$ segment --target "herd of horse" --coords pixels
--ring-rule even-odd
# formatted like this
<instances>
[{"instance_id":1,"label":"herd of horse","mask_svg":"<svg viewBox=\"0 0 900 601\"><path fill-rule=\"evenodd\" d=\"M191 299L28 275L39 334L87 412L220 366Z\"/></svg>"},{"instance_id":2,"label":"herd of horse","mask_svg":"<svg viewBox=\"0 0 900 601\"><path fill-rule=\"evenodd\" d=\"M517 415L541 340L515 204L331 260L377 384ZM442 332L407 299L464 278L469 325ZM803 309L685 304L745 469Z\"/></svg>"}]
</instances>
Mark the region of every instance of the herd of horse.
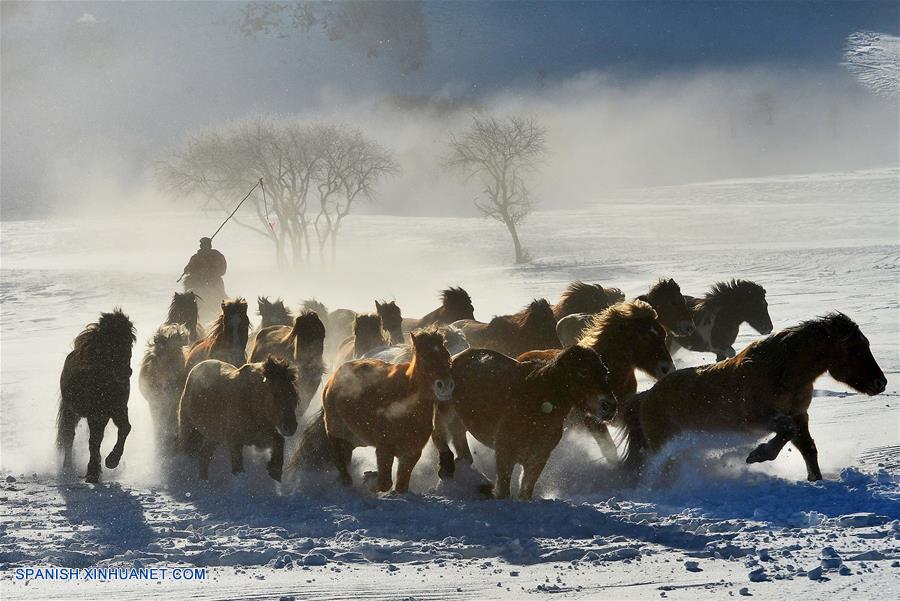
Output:
<instances>
[{"instance_id":1,"label":"herd of horse","mask_svg":"<svg viewBox=\"0 0 900 601\"><path fill-rule=\"evenodd\" d=\"M807 412L813 396L813 381L825 373L867 395L880 394L888 384L857 324L841 313L832 313L774 333L763 287L744 279L717 283L701 298L685 296L674 279L661 279L638 297L628 301L620 290L577 281L570 284L556 304L537 298L519 312L478 322L469 293L455 286L441 292L441 306L419 319L404 318L396 302L376 301L374 313L329 309L316 300L305 301L295 316L283 301L258 297L259 326L253 330L244 298L224 300L218 318L206 328L198 324L197 297L192 292L174 293L167 319L150 338L140 366L139 387L149 405L159 450L196 456L201 479L207 479L210 461L218 445L227 447L233 474L243 471L244 446L270 449L268 475L280 482L284 470L285 440L298 433L298 418L309 410L329 368L321 395L321 407L303 427L290 466L299 470L336 470L343 485L351 485L350 463L355 447L375 447L378 491L405 492L425 446L431 440L438 451L438 476L453 479L458 462L473 463L468 435L496 453L495 498L509 497L515 464L523 467L517 496L529 499L549 457L567 429L579 429L593 436L606 460L637 476L650 456L682 432L734 431L772 437L749 453L747 463L773 460L789 441L802 453L810 480L822 479ZM127 409L135 328L118 308L80 332L62 370L57 441L70 467L75 427L82 417L88 421L90 459L85 480L96 483L100 476L100 443L110 418L118 429L117 442L104 463L111 469L119 464L130 427ZM671 355L678 348L716 355L716 363L676 370ZM765 336L737 353L733 347L742 322ZM650 389L637 393L636 370L657 381ZM621 431L621 445L614 442L609 425Z\"/></svg>"}]
</instances>

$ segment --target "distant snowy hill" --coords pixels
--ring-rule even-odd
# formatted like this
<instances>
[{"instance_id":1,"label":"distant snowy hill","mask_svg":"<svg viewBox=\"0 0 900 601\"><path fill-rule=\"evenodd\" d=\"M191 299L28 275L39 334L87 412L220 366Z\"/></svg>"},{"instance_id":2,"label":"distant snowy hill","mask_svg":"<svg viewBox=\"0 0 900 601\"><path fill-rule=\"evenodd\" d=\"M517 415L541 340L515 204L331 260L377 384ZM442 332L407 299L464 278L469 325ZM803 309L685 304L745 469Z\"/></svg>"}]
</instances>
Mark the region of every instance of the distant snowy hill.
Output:
<instances>
[{"instance_id":1,"label":"distant snowy hill","mask_svg":"<svg viewBox=\"0 0 900 601\"><path fill-rule=\"evenodd\" d=\"M900 37L887 34L871 32L858 32L849 36L846 51L846 66L853 73L860 83L876 94L888 97L895 97L900 96Z\"/></svg>"}]
</instances>

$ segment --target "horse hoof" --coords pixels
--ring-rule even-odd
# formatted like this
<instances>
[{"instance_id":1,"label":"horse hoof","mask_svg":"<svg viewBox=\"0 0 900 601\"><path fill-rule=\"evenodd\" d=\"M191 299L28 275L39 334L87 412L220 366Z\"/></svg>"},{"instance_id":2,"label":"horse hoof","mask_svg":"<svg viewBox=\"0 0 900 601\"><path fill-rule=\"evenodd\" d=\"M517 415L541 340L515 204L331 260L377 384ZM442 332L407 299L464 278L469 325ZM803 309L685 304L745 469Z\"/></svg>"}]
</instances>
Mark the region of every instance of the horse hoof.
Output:
<instances>
[{"instance_id":1,"label":"horse hoof","mask_svg":"<svg viewBox=\"0 0 900 601\"><path fill-rule=\"evenodd\" d=\"M120 461L120 456L115 456L111 454L107 456L105 462L105 466L109 469L115 469L118 465Z\"/></svg>"},{"instance_id":2,"label":"horse hoof","mask_svg":"<svg viewBox=\"0 0 900 601\"><path fill-rule=\"evenodd\" d=\"M272 479L278 482L282 482L282 469L268 468L267 471Z\"/></svg>"},{"instance_id":3,"label":"horse hoof","mask_svg":"<svg viewBox=\"0 0 900 601\"><path fill-rule=\"evenodd\" d=\"M85 481L88 483L95 484L99 483L99 474L93 473L88 473L85 478Z\"/></svg>"},{"instance_id":4,"label":"horse hoof","mask_svg":"<svg viewBox=\"0 0 900 601\"><path fill-rule=\"evenodd\" d=\"M492 484L483 484L478 486L477 490L478 490L479 494L485 498L494 498L494 488Z\"/></svg>"}]
</instances>

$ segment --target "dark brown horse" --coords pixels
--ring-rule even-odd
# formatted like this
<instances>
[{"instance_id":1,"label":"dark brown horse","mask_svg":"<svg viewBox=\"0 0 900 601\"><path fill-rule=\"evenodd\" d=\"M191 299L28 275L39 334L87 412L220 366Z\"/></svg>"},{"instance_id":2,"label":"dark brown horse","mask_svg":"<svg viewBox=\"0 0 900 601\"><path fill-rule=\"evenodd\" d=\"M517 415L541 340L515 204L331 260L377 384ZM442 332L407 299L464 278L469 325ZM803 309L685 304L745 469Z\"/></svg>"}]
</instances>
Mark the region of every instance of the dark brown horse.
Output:
<instances>
[{"instance_id":1,"label":"dark brown horse","mask_svg":"<svg viewBox=\"0 0 900 601\"><path fill-rule=\"evenodd\" d=\"M367 353L378 348L383 348L390 343L390 338L382 325L382 318L376 313L356 315L353 326L353 334L341 343L335 358L334 365L340 365L348 361L361 358Z\"/></svg>"},{"instance_id":2,"label":"dark brown horse","mask_svg":"<svg viewBox=\"0 0 900 601\"><path fill-rule=\"evenodd\" d=\"M433 325L442 326L449 325L460 320L474 320L474 308L469 294L462 287L449 287L441 292L441 306L419 319L403 319L403 331L410 331L416 328L423 328Z\"/></svg>"},{"instance_id":3,"label":"dark brown horse","mask_svg":"<svg viewBox=\"0 0 900 601\"><path fill-rule=\"evenodd\" d=\"M671 279L660 279L650 289L647 293L636 298L646 302L657 311L660 322L667 331L687 335L693 334L694 326L691 313L677 283ZM576 312L561 318L557 324L557 333L563 346L568 346L576 343L583 335L596 313L588 312Z\"/></svg>"},{"instance_id":4,"label":"dark brown horse","mask_svg":"<svg viewBox=\"0 0 900 601\"><path fill-rule=\"evenodd\" d=\"M293 318L290 312L285 306L283 300L279 298L274 301L269 301L268 297L258 297L258 313L261 318L259 329L277 325L285 325L290 326L293 322Z\"/></svg>"},{"instance_id":5,"label":"dark brown horse","mask_svg":"<svg viewBox=\"0 0 900 601\"><path fill-rule=\"evenodd\" d=\"M323 357L323 350L325 335L325 327L316 313L305 311L296 317L291 326L273 326L260 330L255 337L250 355L250 362L256 363L265 361L270 355L286 360L298 370L297 383L299 398L299 413L304 413L319 387L325 368Z\"/></svg>"},{"instance_id":6,"label":"dark brown horse","mask_svg":"<svg viewBox=\"0 0 900 601\"><path fill-rule=\"evenodd\" d=\"M391 344L403 344L404 340L402 325L403 320L401 310L394 301L387 302L383 301L375 301L376 311L381 320L381 324L383 328L389 335Z\"/></svg>"},{"instance_id":7,"label":"dark brown horse","mask_svg":"<svg viewBox=\"0 0 900 601\"><path fill-rule=\"evenodd\" d=\"M456 321L453 325L463 331L471 348L486 348L514 357L530 350L541 349L557 349L561 347L556 331L556 322L551 305L544 299L536 299L527 307L518 313L512 315L495 317L487 324L471 320Z\"/></svg>"},{"instance_id":8,"label":"dark brown horse","mask_svg":"<svg viewBox=\"0 0 900 601\"><path fill-rule=\"evenodd\" d=\"M676 336L689 336L694 333L695 327L693 317L679 286L672 278L658 280L647 293L637 297L638 299L646 302L656 311L659 321L666 330Z\"/></svg>"},{"instance_id":9,"label":"dark brown horse","mask_svg":"<svg viewBox=\"0 0 900 601\"><path fill-rule=\"evenodd\" d=\"M681 347L698 352L715 353L718 361L735 356L735 350L732 346L736 340L741 323L746 322L756 331L764 335L771 333L773 325L769 315L765 289L753 282L745 280L732 280L728 282L719 282L702 298L684 297L691 312L696 329L691 336L672 336L669 340L670 351L674 352Z\"/></svg>"},{"instance_id":10,"label":"dark brown horse","mask_svg":"<svg viewBox=\"0 0 900 601\"><path fill-rule=\"evenodd\" d=\"M102 313L97 322L89 324L74 340L74 348L66 358L60 378L61 397L57 421L57 444L64 454L63 466L68 469L72 464L72 448L77 424L83 418L87 418L89 429L89 448L90 456L86 476L86 482L98 483L100 472L100 447L108 421L112 419L118 431L116 444L104 461L108 469L116 468L123 454L125 441L131 429L127 405L130 392L131 360L132 348L136 338L134 325L119 308L110 313Z\"/></svg>"},{"instance_id":11,"label":"dark brown horse","mask_svg":"<svg viewBox=\"0 0 900 601\"><path fill-rule=\"evenodd\" d=\"M813 397L813 384L817 378L827 372L835 379L867 395L877 395L884 391L887 381L871 353L868 341L854 322L844 314L832 313L824 317L804 322L752 343L734 357L712 365L682 369L661 380L651 389L634 396L626 402L623 418L627 443L626 465L639 469L649 452L657 451L677 434L687 431L733 431L764 435L775 432L773 439L759 445L747 458L748 463L773 460L788 441L792 442L804 457L810 482L821 479L816 446L810 434L808 410Z\"/></svg>"},{"instance_id":12,"label":"dark brown horse","mask_svg":"<svg viewBox=\"0 0 900 601\"><path fill-rule=\"evenodd\" d=\"M193 344L205 336L204 328L198 322L199 317L197 302L199 297L192 291L181 293L175 292L169 308L168 315L164 325L168 325L175 324L184 326L190 334L189 343Z\"/></svg>"},{"instance_id":13,"label":"dark brown horse","mask_svg":"<svg viewBox=\"0 0 900 601\"><path fill-rule=\"evenodd\" d=\"M242 298L223 301L219 317L209 326L209 334L204 338L193 345L186 353L185 367L186 373L200 362L207 359L216 359L237 366L243 365L246 361L246 348L249 335L250 323L247 314L247 302Z\"/></svg>"},{"instance_id":14,"label":"dark brown horse","mask_svg":"<svg viewBox=\"0 0 900 601\"><path fill-rule=\"evenodd\" d=\"M580 281L573 281L563 292L560 299L553 308L554 317L558 321L564 317L576 313L596 314L609 306L619 301L616 294L608 295L606 290L599 284L590 284ZM611 296L617 299L612 301Z\"/></svg>"},{"instance_id":15,"label":"dark brown horse","mask_svg":"<svg viewBox=\"0 0 900 601\"><path fill-rule=\"evenodd\" d=\"M139 373L139 389L148 403L156 434L157 448L162 455L175 449L175 442L177 435L177 410L183 389L186 375L184 351L190 336L188 330L181 324L162 325L148 342Z\"/></svg>"},{"instance_id":16,"label":"dark brown horse","mask_svg":"<svg viewBox=\"0 0 900 601\"><path fill-rule=\"evenodd\" d=\"M635 370L639 370L654 378L660 378L674 371L674 365L665 345L665 331L652 307L639 299L614 305L595 316L585 335L578 344L592 349L599 355L609 372L607 377L610 389L621 405L625 398L635 393L637 389ZM615 444L606 426L594 420L579 420L576 415L575 424L580 423L591 432L609 463L619 460ZM546 350L526 353L520 356L518 360L551 360L560 351Z\"/></svg>"},{"instance_id":17,"label":"dark brown horse","mask_svg":"<svg viewBox=\"0 0 900 601\"><path fill-rule=\"evenodd\" d=\"M413 358L410 363L390 364L374 359L353 360L340 366L326 384L323 393L324 420L326 432L332 447L334 463L345 486L352 483L349 467L354 449L361 446L374 446L378 465L378 491L391 490L394 458L399 459L395 491L401 493L408 490L411 473L432 433L435 402L450 401L454 386L450 373L450 356L443 344L443 338L437 331L417 330L412 333Z\"/></svg>"},{"instance_id":18,"label":"dark brown horse","mask_svg":"<svg viewBox=\"0 0 900 601\"><path fill-rule=\"evenodd\" d=\"M199 445L199 476L201 480L207 480L210 461L217 444L225 443L230 454L232 475L243 472L243 446L273 449L266 469L273 479L280 481L283 467L283 444L279 447L274 442L293 435L297 427L296 411L298 394L295 388L296 371L287 362L270 356L263 362L246 364L238 368L230 364L215 360L206 360L194 367L188 376L178 410L179 438L182 449Z\"/></svg>"},{"instance_id":19,"label":"dark brown horse","mask_svg":"<svg viewBox=\"0 0 900 601\"><path fill-rule=\"evenodd\" d=\"M561 438L565 421L573 407L578 407L583 415L599 421L612 419L616 406L608 385L606 368L593 350L576 345L558 353L547 362L522 363L494 351L470 348L453 359L452 377L456 385L450 406L438 405L435 421L434 440L440 454L440 476L452 477L454 469L453 456L446 441L451 438L458 453L467 447L466 430L482 443L496 451L496 477L495 496L502 499L509 496L512 471L517 463L524 467L518 498L530 501L536 483L551 453ZM463 458L471 462L471 455Z\"/></svg>"}]
</instances>

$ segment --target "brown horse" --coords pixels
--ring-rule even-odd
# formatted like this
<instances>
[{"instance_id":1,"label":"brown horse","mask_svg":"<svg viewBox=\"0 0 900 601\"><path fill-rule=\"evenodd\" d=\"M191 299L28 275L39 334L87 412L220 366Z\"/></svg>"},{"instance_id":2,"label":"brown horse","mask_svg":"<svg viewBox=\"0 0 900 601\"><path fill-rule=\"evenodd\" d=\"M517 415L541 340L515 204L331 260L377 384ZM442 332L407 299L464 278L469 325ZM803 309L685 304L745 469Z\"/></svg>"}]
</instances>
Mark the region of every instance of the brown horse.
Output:
<instances>
[{"instance_id":1,"label":"brown horse","mask_svg":"<svg viewBox=\"0 0 900 601\"><path fill-rule=\"evenodd\" d=\"M141 365L139 376L139 386L142 394L148 403L157 437L158 450L164 454L174 449L174 443L177 436L177 411L186 376L184 358L184 348L188 343L191 334L183 325L162 325L148 343Z\"/></svg>"},{"instance_id":2,"label":"brown horse","mask_svg":"<svg viewBox=\"0 0 900 601\"><path fill-rule=\"evenodd\" d=\"M670 351L675 352L680 346L696 352L715 353L718 361L735 356L736 352L733 346L738 334L740 324L746 321L755 330L764 336L772 332L773 325L769 315L765 289L753 282L745 280L732 280L728 282L719 282L701 299L685 296L686 303L691 311L696 329L691 336L672 336L669 340Z\"/></svg>"},{"instance_id":3,"label":"brown horse","mask_svg":"<svg viewBox=\"0 0 900 601\"><path fill-rule=\"evenodd\" d=\"M608 370L608 380L610 388L620 404L637 390L636 369L654 378L660 378L676 370L665 345L665 332L654 309L642 301L636 300L614 305L596 316L578 345L593 349L600 357ZM592 434L609 462L618 461L618 456L615 445L606 426L593 420L576 420L575 423L585 426ZM549 350L526 353L520 356L518 360L549 360L560 352Z\"/></svg>"},{"instance_id":4,"label":"brown horse","mask_svg":"<svg viewBox=\"0 0 900 601\"><path fill-rule=\"evenodd\" d=\"M193 345L186 353L185 366L185 371L189 372L196 364L207 359L217 359L238 366L243 365L246 361L246 347L249 334L250 324L247 314L247 304L243 298L222 301L220 316L209 326L209 334L204 338Z\"/></svg>"},{"instance_id":5,"label":"brown horse","mask_svg":"<svg viewBox=\"0 0 900 601\"><path fill-rule=\"evenodd\" d=\"M121 310L117 308L111 313L102 313L97 322L89 324L74 340L73 351L67 355L60 378L61 397L57 421L57 444L64 452L63 468L72 466L72 448L77 424L83 418L87 418L89 429L89 448L90 456L85 481L92 483L99 482L100 466L100 447L108 421L112 419L118 430L117 441L104 462L109 470L117 467L123 453L125 441L131 429L127 405L130 392L131 360L132 348L136 338L133 324Z\"/></svg>"},{"instance_id":6,"label":"brown horse","mask_svg":"<svg viewBox=\"0 0 900 601\"><path fill-rule=\"evenodd\" d=\"M378 470L378 490L384 492L391 489L394 458L399 459L395 491L401 493L408 491L411 473L432 433L433 427L434 403L450 401L454 386L450 373L451 360L439 332L432 330L417 330L412 333L413 358L410 363L390 364L374 359L353 360L339 367L326 384L323 395L325 429L332 448L334 462L345 485L353 484L348 470L354 447L375 446Z\"/></svg>"},{"instance_id":7,"label":"brown horse","mask_svg":"<svg viewBox=\"0 0 900 601\"><path fill-rule=\"evenodd\" d=\"M383 328L390 336L390 344L403 344L404 340L404 334L402 330L402 324L403 320L401 310L394 301L387 302L383 301L375 301L376 311L381 320L381 324Z\"/></svg>"},{"instance_id":8,"label":"brown horse","mask_svg":"<svg viewBox=\"0 0 900 601\"><path fill-rule=\"evenodd\" d=\"M884 391L887 381L871 353L868 341L851 319L839 312L805 322L752 343L735 357L712 365L682 369L661 380L651 389L626 401L623 418L627 443L625 463L634 469L641 466L647 451L658 451L667 441L684 431L736 431L764 435L774 431L773 439L759 445L747 458L748 463L773 460L788 441L792 442L804 457L810 482L821 479L816 446L810 434L808 410L813 396L813 382L826 371L835 379L867 395L876 395Z\"/></svg>"},{"instance_id":9,"label":"brown horse","mask_svg":"<svg viewBox=\"0 0 900 601\"><path fill-rule=\"evenodd\" d=\"M375 349L382 348L390 344L390 337L382 326L382 318L377 314L371 313L356 315L353 326L353 334L342 342L336 355L334 365L340 365L350 360L362 358L367 353Z\"/></svg>"},{"instance_id":10,"label":"brown horse","mask_svg":"<svg viewBox=\"0 0 900 601\"><path fill-rule=\"evenodd\" d=\"M277 325L285 325L290 326L293 322L293 318L290 312L285 306L283 300L279 298L274 301L269 301L268 297L258 297L258 313L261 318L259 329Z\"/></svg>"},{"instance_id":11,"label":"brown horse","mask_svg":"<svg viewBox=\"0 0 900 601\"><path fill-rule=\"evenodd\" d=\"M691 312L688 308L677 283L671 279L661 279L649 288L648 293L638 296L638 300L645 301L657 311L660 322L667 331L687 335L692 334L694 330ZM570 313L557 322L557 333L564 347L574 344L581 338L593 319L596 313L586 312Z\"/></svg>"},{"instance_id":12,"label":"brown horse","mask_svg":"<svg viewBox=\"0 0 900 601\"><path fill-rule=\"evenodd\" d=\"M564 317L576 313L595 314L623 299L618 299L618 294L614 293L610 294L599 284L590 284L580 281L575 281L567 286L557 303L553 308L554 317L558 321ZM616 289L609 289L613 291L622 293Z\"/></svg>"},{"instance_id":13,"label":"brown horse","mask_svg":"<svg viewBox=\"0 0 900 601\"><path fill-rule=\"evenodd\" d=\"M198 322L199 316L197 302L199 297L192 291L181 293L175 292L169 308L168 315L164 325L176 324L186 327L189 333L189 344L195 343L206 335L204 329Z\"/></svg>"},{"instance_id":14,"label":"brown horse","mask_svg":"<svg viewBox=\"0 0 900 601\"><path fill-rule=\"evenodd\" d=\"M672 278L658 280L646 294L641 295L636 298L646 302L656 311L660 323L666 330L676 336L690 336L695 330L692 314L686 303L679 286Z\"/></svg>"},{"instance_id":15,"label":"brown horse","mask_svg":"<svg viewBox=\"0 0 900 601\"><path fill-rule=\"evenodd\" d=\"M475 320L474 309L470 295L462 287L450 287L441 291L441 306L419 319L403 319L403 328L404 332L419 328L423 328L433 325L442 326L449 325L460 320Z\"/></svg>"},{"instance_id":16,"label":"brown horse","mask_svg":"<svg viewBox=\"0 0 900 601\"><path fill-rule=\"evenodd\" d=\"M470 349L453 358L452 376L456 386L450 407L439 406L435 420L434 439L440 454L440 476L452 476L454 468L453 456L446 442L449 436L457 449L467 448L466 430L483 444L496 450L496 477L495 496L499 499L509 497L512 471L516 463L524 466L519 492L519 499L530 500L536 483L551 453L561 438L565 421L573 407L578 407L583 415L598 421L612 419L616 406L607 381L607 371L598 355L589 348L574 346L558 353L548 362L519 362L492 350Z\"/></svg>"},{"instance_id":17,"label":"brown horse","mask_svg":"<svg viewBox=\"0 0 900 601\"><path fill-rule=\"evenodd\" d=\"M544 299L535 299L528 307L513 315L495 317L487 324L471 320L456 321L453 325L463 331L471 348L481 348L490 349L513 357L533 349L559 349L561 345L556 333L556 322L551 305Z\"/></svg>"},{"instance_id":18,"label":"brown horse","mask_svg":"<svg viewBox=\"0 0 900 601\"><path fill-rule=\"evenodd\" d=\"M239 368L217 360L206 360L194 367L188 375L178 409L179 439L184 449L199 444L199 478L204 480L208 479L208 467L215 448L219 443L225 443L230 453L232 474L243 472L243 447L252 445L261 448L272 448L272 454L267 466L268 472L273 479L280 481L283 463L283 446L279 449L272 442L293 435L297 427L295 411L297 406L297 393L295 388L296 372L287 362L270 356L265 362L245 364Z\"/></svg>"},{"instance_id":19,"label":"brown horse","mask_svg":"<svg viewBox=\"0 0 900 601\"><path fill-rule=\"evenodd\" d=\"M317 314L313 312L303 312L294 319L292 326L273 326L260 330L256 335L250 355L250 362L261 362L270 356L281 358L292 364L298 371L297 385L300 405L299 410L301 414L305 411L319 386L325 368L323 360L323 348L325 336L325 327Z\"/></svg>"}]
</instances>

